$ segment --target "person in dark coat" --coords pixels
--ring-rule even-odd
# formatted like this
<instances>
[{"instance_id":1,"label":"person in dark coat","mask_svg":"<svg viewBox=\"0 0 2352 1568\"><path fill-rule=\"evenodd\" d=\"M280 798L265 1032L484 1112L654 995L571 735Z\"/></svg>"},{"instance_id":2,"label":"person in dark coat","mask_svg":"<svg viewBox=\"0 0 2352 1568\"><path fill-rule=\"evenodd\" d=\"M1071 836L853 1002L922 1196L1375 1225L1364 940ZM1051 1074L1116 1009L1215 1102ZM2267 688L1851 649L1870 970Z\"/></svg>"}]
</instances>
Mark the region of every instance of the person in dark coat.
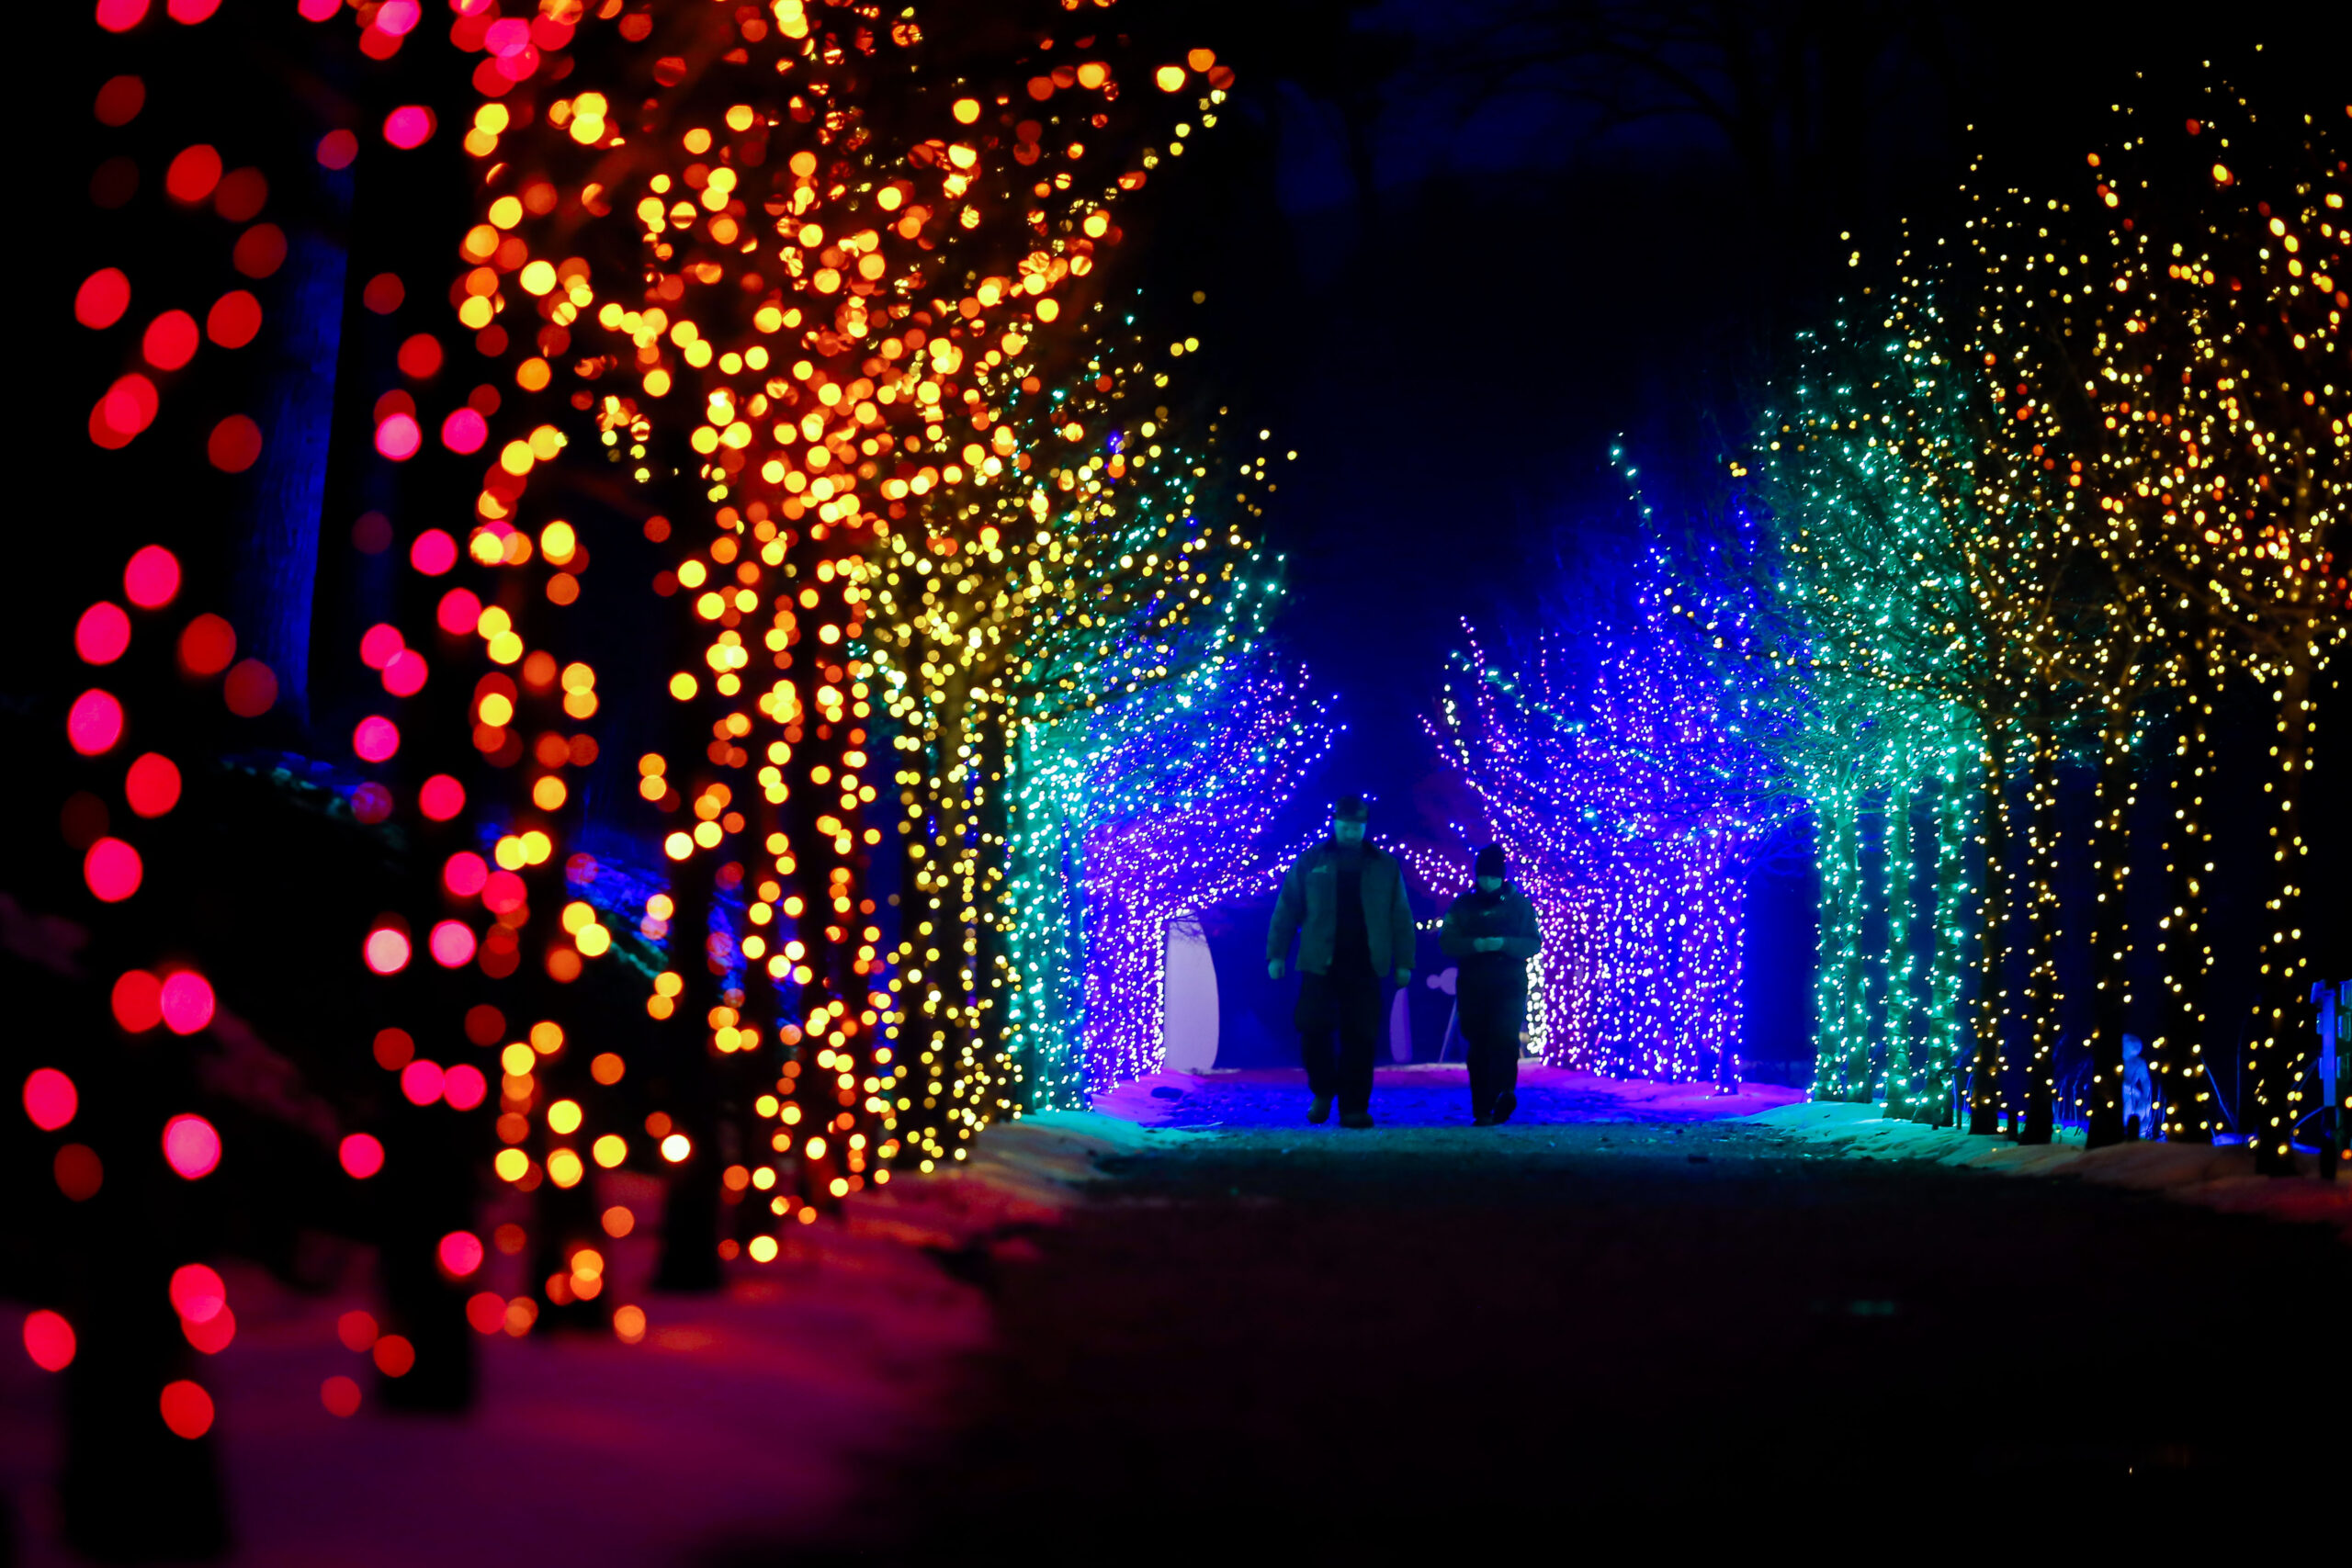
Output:
<instances>
[{"instance_id":1,"label":"person in dark coat","mask_svg":"<svg viewBox=\"0 0 2352 1568\"><path fill-rule=\"evenodd\" d=\"M1454 900L1445 917L1441 941L1442 952L1458 963L1457 1002L1460 1031L1465 1040L1474 1123L1486 1126L1507 1121L1516 1108L1516 1071L1526 1019L1526 962L1541 950L1541 935L1532 905L1508 877L1505 853L1498 844L1479 851L1475 865L1476 887Z\"/></svg>"},{"instance_id":2,"label":"person in dark coat","mask_svg":"<svg viewBox=\"0 0 2352 1568\"><path fill-rule=\"evenodd\" d=\"M1369 1111L1375 1051L1383 1017L1382 979L1393 972L1400 989L1410 982L1417 934L1397 859L1367 840L1368 807L1361 795L1349 795L1335 807L1331 836L1304 852L1284 875L1266 940L1269 977L1282 979L1295 938L1301 985L1295 1016L1312 1100L1307 1120L1318 1124L1328 1121L1336 1099L1342 1127L1369 1128L1374 1124Z\"/></svg>"}]
</instances>

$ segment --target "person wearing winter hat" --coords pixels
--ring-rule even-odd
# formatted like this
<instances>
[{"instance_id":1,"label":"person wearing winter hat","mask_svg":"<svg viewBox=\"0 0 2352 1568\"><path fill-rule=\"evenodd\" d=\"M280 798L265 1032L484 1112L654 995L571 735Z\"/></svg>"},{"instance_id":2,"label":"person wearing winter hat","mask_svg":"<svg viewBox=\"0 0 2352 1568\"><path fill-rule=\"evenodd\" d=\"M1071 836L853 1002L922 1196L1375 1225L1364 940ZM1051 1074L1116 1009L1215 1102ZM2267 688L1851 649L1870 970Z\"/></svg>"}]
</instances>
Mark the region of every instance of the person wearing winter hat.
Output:
<instances>
[{"instance_id":1,"label":"person wearing winter hat","mask_svg":"<svg viewBox=\"0 0 2352 1568\"><path fill-rule=\"evenodd\" d=\"M1442 951L1458 964L1457 1002L1461 1030L1466 1043L1474 1124L1484 1126L1508 1121L1516 1107L1516 1070L1526 1018L1526 962L1541 950L1541 935L1532 905L1508 877L1506 856L1500 845L1489 844L1476 856L1474 888L1454 900L1446 914L1441 939Z\"/></svg>"},{"instance_id":2,"label":"person wearing winter hat","mask_svg":"<svg viewBox=\"0 0 2352 1568\"><path fill-rule=\"evenodd\" d=\"M1410 983L1417 937L1398 861L1366 839L1369 807L1362 795L1350 795L1336 804L1330 837L1306 850L1285 874L1270 924L1266 952L1270 979L1282 980L1295 939L1300 990L1295 1018L1312 1099L1306 1120L1317 1125L1328 1121L1336 1100L1342 1128L1367 1129L1375 1125L1369 1107L1382 1011L1382 982L1392 973L1400 990Z\"/></svg>"}]
</instances>

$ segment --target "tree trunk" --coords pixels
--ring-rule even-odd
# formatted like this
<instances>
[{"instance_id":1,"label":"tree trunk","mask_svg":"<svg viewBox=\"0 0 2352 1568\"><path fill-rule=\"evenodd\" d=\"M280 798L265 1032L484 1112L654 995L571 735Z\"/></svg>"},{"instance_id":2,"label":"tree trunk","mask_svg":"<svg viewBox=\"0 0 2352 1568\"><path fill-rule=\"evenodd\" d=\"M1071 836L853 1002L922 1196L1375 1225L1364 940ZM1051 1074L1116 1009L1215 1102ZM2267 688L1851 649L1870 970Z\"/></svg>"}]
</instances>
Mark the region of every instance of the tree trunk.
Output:
<instances>
[{"instance_id":1,"label":"tree trunk","mask_svg":"<svg viewBox=\"0 0 2352 1568\"><path fill-rule=\"evenodd\" d=\"M2036 1145L2051 1142L2054 1133L2054 1056L2064 998L2057 975L2055 946L2060 916L2056 881L2058 836L2058 786L2054 739L2044 725L2031 734L2028 864L2028 939L2030 943L2027 1001L2030 1042L2025 1098L2025 1120L2018 1142Z\"/></svg>"},{"instance_id":2,"label":"tree trunk","mask_svg":"<svg viewBox=\"0 0 2352 1568\"><path fill-rule=\"evenodd\" d=\"M1953 1123L1952 1082L1959 1057L1962 1028L1959 1008L1965 952L1961 929L1968 895L1965 850L1968 829L1967 795L1957 778L1948 773L1939 779L1934 822L1937 840L1936 886L1926 1025L1930 1066L1929 1095L1914 1099L1913 1120L1940 1127Z\"/></svg>"},{"instance_id":3,"label":"tree trunk","mask_svg":"<svg viewBox=\"0 0 2352 1568\"><path fill-rule=\"evenodd\" d=\"M718 1086L709 1051L707 1016L718 995L707 949L712 897L709 870L689 863L675 879L668 952L672 967L684 983L673 1015L658 1026L662 1040L659 1066L670 1089L675 1125L694 1145L688 1159L671 1168L663 1205L661 1256L653 1281L656 1289L681 1292L715 1292L723 1281L718 1254L722 1184L718 1137Z\"/></svg>"},{"instance_id":4,"label":"tree trunk","mask_svg":"<svg viewBox=\"0 0 2352 1568\"><path fill-rule=\"evenodd\" d=\"M2203 1052L2206 984L2210 957L2201 929L2209 839L2205 822L2205 787L2211 755L2206 693L2192 690L2166 792L2173 803L2165 844L2169 906L2160 924L2159 956L2164 970L2163 1030L2149 1052L2161 1080L2165 1136L2169 1141L2210 1143L2214 1132L2211 1094Z\"/></svg>"},{"instance_id":5,"label":"tree trunk","mask_svg":"<svg viewBox=\"0 0 2352 1568\"><path fill-rule=\"evenodd\" d=\"M1818 900L1818 952L1815 993L1817 1046L1813 1093L1816 1099L1867 1102L1871 1095L1867 1017L1856 994L1860 977L1859 854L1856 810L1850 795L1841 789L1817 808L1816 863L1820 883Z\"/></svg>"},{"instance_id":6,"label":"tree trunk","mask_svg":"<svg viewBox=\"0 0 2352 1568\"><path fill-rule=\"evenodd\" d=\"M2091 940L2096 996L2093 1059L2086 1141L2089 1148L2121 1142L2125 1135L2122 1104L2123 1034L2128 1021L2130 930L2126 894L2130 871L2129 816L2136 795L2136 776L2126 715L2110 712L2103 721L2092 846L2095 895Z\"/></svg>"},{"instance_id":7,"label":"tree trunk","mask_svg":"<svg viewBox=\"0 0 2352 1568\"><path fill-rule=\"evenodd\" d=\"M2007 719L1989 720L1980 758L1980 839L1984 854L1979 966L1980 981L1970 1093L1970 1134L1983 1136L1997 1133L2003 1108L2006 1059L2004 1031L2010 1009L2006 975L2012 897L2008 863L2012 846L2007 786L2009 740Z\"/></svg>"},{"instance_id":8,"label":"tree trunk","mask_svg":"<svg viewBox=\"0 0 2352 1568\"><path fill-rule=\"evenodd\" d=\"M917 756L929 770L918 797L927 797L932 810L907 836L901 926L904 1012L899 1049L914 1053L910 1084L919 1079L925 1099L910 1141L927 1160L943 1163L956 1159L969 1135L964 1112L970 1104L978 1048L970 1032L972 992L963 943L971 926L964 912L978 891L964 883L973 776L986 767L983 759L958 754L978 731L961 677L933 698L936 727Z\"/></svg>"},{"instance_id":9,"label":"tree trunk","mask_svg":"<svg viewBox=\"0 0 2352 1568\"><path fill-rule=\"evenodd\" d=\"M1908 1117L1917 1091L1915 1081L1919 1066L1913 947L1914 881L1913 808L1916 799L1911 789L1892 787L1886 792L1882 839L1884 849L1880 912L1884 959L1885 1114L1892 1119Z\"/></svg>"},{"instance_id":10,"label":"tree trunk","mask_svg":"<svg viewBox=\"0 0 2352 1568\"><path fill-rule=\"evenodd\" d=\"M974 907L973 1002L967 1027L977 1051L993 1056L992 1047L1004 1043L1004 1020L1012 987L1018 983L1006 926L1010 911L1005 869L1000 856L980 855ZM973 812L981 843L1002 845L1010 829L1009 794L1012 770L1001 716L991 714L983 718L985 743L976 747ZM1048 1108L1069 1090L1065 1077L1073 1042L1061 1042L1057 1063L1033 1063L1005 1054L989 1100L978 1109L989 1122L1018 1111Z\"/></svg>"},{"instance_id":11,"label":"tree trunk","mask_svg":"<svg viewBox=\"0 0 2352 1568\"><path fill-rule=\"evenodd\" d=\"M2258 987L2247 1044L2255 1067L2250 1107L2242 1105L2243 1128L2255 1152L2257 1171L2273 1176L2296 1174L2291 1135L2312 1096L2301 1088L2301 1066L2309 1055L2312 966L2301 931L2301 881L2308 852L2300 822L2309 764L2312 666L2299 658L2274 693L2278 713L2273 730L2279 773L2264 787L2276 803L2267 834L2271 851L2258 960Z\"/></svg>"}]
</instances>

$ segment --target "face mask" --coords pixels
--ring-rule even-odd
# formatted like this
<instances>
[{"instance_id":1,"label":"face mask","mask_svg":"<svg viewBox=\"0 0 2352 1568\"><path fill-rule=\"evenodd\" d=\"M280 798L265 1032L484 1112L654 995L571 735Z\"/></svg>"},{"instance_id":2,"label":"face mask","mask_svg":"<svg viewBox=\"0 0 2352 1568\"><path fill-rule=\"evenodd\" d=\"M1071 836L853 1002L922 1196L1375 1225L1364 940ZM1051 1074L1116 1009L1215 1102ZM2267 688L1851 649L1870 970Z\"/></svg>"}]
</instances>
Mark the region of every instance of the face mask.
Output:
<instances>
[{"instance_id":1,"label":"face mask","mask_svg":"<svg viewBox=\"0 0 2352 1568\"><path fill-rule=\"evenodd\" d=\"M1503 878L1489 876L1480 876L1476 879L1478 891L1487 894L1493 894L1498 892L1503 885Z\"/></svg>"}]
</instances>

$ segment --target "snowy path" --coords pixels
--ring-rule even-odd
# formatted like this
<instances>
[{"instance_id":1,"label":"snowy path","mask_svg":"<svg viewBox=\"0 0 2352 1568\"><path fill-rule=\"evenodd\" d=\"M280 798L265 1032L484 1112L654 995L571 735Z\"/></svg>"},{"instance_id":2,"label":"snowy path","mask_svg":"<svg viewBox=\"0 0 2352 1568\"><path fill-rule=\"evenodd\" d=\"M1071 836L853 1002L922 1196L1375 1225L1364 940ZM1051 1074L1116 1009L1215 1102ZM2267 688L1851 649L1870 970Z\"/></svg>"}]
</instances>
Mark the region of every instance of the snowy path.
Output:
<instances>
[{"instance_id":1,"label":"snowy path","mask_svg":"<svg viewBox=\"0 0 2352 1568\"><path fill-rule=\"evenodd\" d=\"M739 1263L718 1297L664 1297L641 1290L651 1245L642 1232L613 1249L613 1288L645 1304L652 1324L643 1345L564 1333L483 1341L485 1402L469 1417L395 1416L370 1398L349 1421L319 1407L319 1381L365 1365L335 1341L335 1314L369 1299L364 1276L312 1297L233 1269L238 1340L205 1368L220 1402L220 1443L244 1563L452 1568L548 1556L574 1568L855 1562L1320 1560L1349 1542L1371 1556L1589 1534L1612 1512L1670 1500L1679 1540L1736 1500L1806 1507L1830 1476L1845 1496L1893 1496L1925 1473L1968 1474L1999 1497L2188 1480L2222 1486L2271 1462L2273 1434L2243 1419L2243 1388L2306 1386L2311 1309L2352 1298L2352 1252L2322 1226L2278 1226L2083 1180L2002 1180L1950 1161L2026 1168L2058 1157L1875 1122L1862 1107L1803 1107L1792 1090L1752 1085L1739 1096L1530 1069L1510 1125L1471 1128L1460 1068L1382 1069L1371 1133L1307 1127L1296 1073L1187 1074L1125 1087L1090 1113L1050 1113L989 1131L975 1168L867 1194L764 1269ZM16 1504L20 1561L61 1564L51 1530L54 1384L17 1358L0 1371L0 1470ZM2148 1399L2155 1370L2191 1351L2218 1372ZM2158 1150L2107 1157L2116 1173L2181 1156Z\"/></svg>"},{"instance_id":2,"label":"snowy path","mask_svg":"<svg viewBox=\"0 0 2352 1568\"><path fill-rule=\"evenodd\" d=\"M1522 1065L1519 1079L1519 1107L1510 1126L1635 1120L1682 1122L1741 1117L1803 1100L1803 1091L1778 1086L1747 1084L1737 1094L1721 1095L1711 1086L1615 1080L1555 1067ZM1319 1134L1352 1136L1331 1124L1308 1129L1304 1118L1309 1098L1302 1073L1296 1070L1251 1069L1159 1075L1132 1083L1096 1099L1097 1110L1147 1125L1243 1130L1295 1127ZM1471 1127L1466 1069L1457 1065L1425 1065L1377 1068L1371 1111L1383 1128Z\"/></svg>"},{"instance_id":3,"label":"snowy path","mask_svg":"<svg viewBox=\"0 0 2352 1568\"><path fill-rule=\"evenodd\" d=\"M1859 1158L1751 1120L1711 1118L1668 1093L1645 1117L1625 1103L1648 1090L1553 1085L1555 1119L1471 1129L1439 1082L1381 1085L1382 1127L1355 1134L1306 1127L1295 1081L1217 1074L1115 1096L1102 1108L1194 1127L1140 1136L1070 1218L986 1269L999 1342L953 1448L878 1473L843 1538L843 1560L1113 1562L1444 1561L1497 1548L1550 1562L1630 1534L1668 1553L1722 1533L1770 1540L1785 1519L1870 1532L1909 1517L1895 1501L1957 1478L1975 1506L2019 1521L2095 1494L2135 1515L2186 1483L2211 1497L2273 1476L2275 1436L2244 1418L2245 1389L2315 1387L2309 1334L2319 1303L2352 1300L2352 1253L2324 1226L2274 1224L2083 1181L2008 1179L1920 1159ZM750 1549L722 1561L744 1568L782 1559ZM2211 1375L2164 1380L2185 1355Z\"/></svg>"}]
</instances>

